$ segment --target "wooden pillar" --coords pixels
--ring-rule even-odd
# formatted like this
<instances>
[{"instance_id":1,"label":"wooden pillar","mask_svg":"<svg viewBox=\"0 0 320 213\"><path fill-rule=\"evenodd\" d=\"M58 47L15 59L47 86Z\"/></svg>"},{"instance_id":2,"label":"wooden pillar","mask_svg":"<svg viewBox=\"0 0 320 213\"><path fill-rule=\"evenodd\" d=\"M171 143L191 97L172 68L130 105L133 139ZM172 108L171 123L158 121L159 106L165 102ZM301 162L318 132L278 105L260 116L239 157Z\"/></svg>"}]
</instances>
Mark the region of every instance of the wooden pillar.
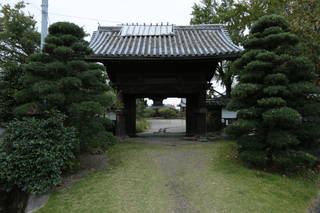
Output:
<instances>
[{"instance_id":1,"label":"wooden pillar","mask_svg":"<svg viewBox=\"0 0 320 213\"><path fill-rule=\"evenodd\" d=\"M136 100L135 96L129 95L124 95L123 101L124 105L125 113L125 125L126 133L128 136L132 136L132 137L136 135Z\"/></svg>"},{"instance_id":2,"label":"wooden pillar","mask_svg":"<svg viewBox=\"0 0 320 213\"><path fill-rule=\"evenodd\" d=\"M204 89L200 91L198 95L196 96L197 100L195 113L196 115L196 136L203 138L207 136L207 125L206 120L207 116L206 97L206 92L205 87Z\"/></svg>"},{"instance_id":3,"label":"wooden pillar","mask_svg":"<svg viewBox=\"0 0 320 213\"><path fill-rule=\"evenodd\" d=\"M119 110L118 112L117 110L116 125L116 136L119 137L124 137L126 136L125 123L125 116L123 110Z\"/></svg>"},{"instance_id":4,"label":"wooden pillar","mask_svg":"<svg viewBox=\"0 0 320 213\"><path fill-rule=\"evenodd\" d=\"M194 96L188 96L186 106L187 104L186 111L186 136L190 137L195 135L196 133L196 122L195 118L196 102L196 97Z\"/></svg>"},{"instance_id":5,"label":"wooden pillar","mask_svg":"<svg viewBox=\"0 0 320 213\"><path fill-rule=\"evenodd\" d=\"M116 136L121 138L126 136L126 132L125 115L125 110L123 109L117 111L116 126ZM122 103L123 101L123 96L121 92L118 93L118 98L119 98Z\"/></svg>"}]
</instances>

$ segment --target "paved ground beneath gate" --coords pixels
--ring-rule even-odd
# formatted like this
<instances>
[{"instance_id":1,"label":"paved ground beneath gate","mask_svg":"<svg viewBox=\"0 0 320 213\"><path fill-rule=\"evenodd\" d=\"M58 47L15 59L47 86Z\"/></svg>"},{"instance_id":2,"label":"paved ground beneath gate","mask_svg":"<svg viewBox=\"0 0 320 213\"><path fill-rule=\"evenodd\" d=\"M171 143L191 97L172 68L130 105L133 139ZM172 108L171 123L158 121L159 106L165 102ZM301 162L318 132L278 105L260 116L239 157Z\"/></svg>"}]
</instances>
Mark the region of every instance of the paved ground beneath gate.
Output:
<instances>
[{"instance_id":1,"label":"paved ground beneath gate","mask_svg":"<svg viewBox=\"0 0 320 213\"><path fill-rule=\"evenodd\" d=\"M160 119L149 119L148 122L150 122L151 125L149 129L144 133L140 134L141 136L151 134L155 135L172 134L185 134L186 126L186 120L182 119L166 119L168 120Z\"/></svg>"},{"instance_id":2,"label":"paved ground beneath gate","mask_svg":"<svg viewBox=\"0 0 320 213\"><path fill-rule=\"evenodd\" d=\"M139 137L128 138L124 141L130 142L134 142L151 144L170 145L174 146L177 145L186 145L195 144L199 143L194 138L190 137L185 137L186 133L186 121L182 119L149 119L150 127L146 132L140 133L137 136Z\"/></svg>"}]
</instances>

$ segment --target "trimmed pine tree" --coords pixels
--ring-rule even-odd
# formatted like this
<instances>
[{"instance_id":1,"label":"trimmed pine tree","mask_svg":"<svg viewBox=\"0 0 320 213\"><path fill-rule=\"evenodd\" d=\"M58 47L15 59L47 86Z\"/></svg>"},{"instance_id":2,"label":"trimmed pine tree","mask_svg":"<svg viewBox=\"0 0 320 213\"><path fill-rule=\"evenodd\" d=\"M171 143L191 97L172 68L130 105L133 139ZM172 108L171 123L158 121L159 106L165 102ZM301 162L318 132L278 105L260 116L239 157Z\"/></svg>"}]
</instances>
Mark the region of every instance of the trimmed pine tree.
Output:
<instances>
[{"instance_id":1,"label":"trimmed pine tree","mask_svg":"<svg viewBox=\"0 0 320 213\"><path fill-rule=\"evenodd\" d=\"M279 169L283 171L294 170L311 167L317 159L303 150L313 146L317 148L320 136L319 123L309 122L320 116L320 92L313 82L315 78L314 71L314 66L310 60L301 54L298 37L290 32L288 24L283 17L275 15L261 17L253 26L248 39L244 42L245 52L233 65L239 72L239 83L232 92L232 99L227 108L238 111L238 120L227 128L227 132L237 137L238 147L241 159L257 167Z\"/></svg>"},{"instance_id":2,"label":"trimmed pine tree","mask_svg":"<svg viewBox=\"0 0 320 213\"><path fill-rule=\"evenodd\" d=\"M107 83L107 73L102 65L85 61L85 56L91 53L88 43L84 40L85 34L83 29L74 24L66 22L59 22L49 26L49 34L44 42L46 42L42 53L33 54L30 58L30 63L24 65L24 75L21 79L24 89L16 92L15 97L19 104L15 109L15 113L19 115L34 115L40 116L45 111L56 109L67 115L66 125L76 127L79 133L82 150L94 148L105 149L114 141L110 133L105 131L105 126L109 121L102 116L108 111L115 101L114 96L110 92L110 88Z\"/></svg>"}]
</instances>

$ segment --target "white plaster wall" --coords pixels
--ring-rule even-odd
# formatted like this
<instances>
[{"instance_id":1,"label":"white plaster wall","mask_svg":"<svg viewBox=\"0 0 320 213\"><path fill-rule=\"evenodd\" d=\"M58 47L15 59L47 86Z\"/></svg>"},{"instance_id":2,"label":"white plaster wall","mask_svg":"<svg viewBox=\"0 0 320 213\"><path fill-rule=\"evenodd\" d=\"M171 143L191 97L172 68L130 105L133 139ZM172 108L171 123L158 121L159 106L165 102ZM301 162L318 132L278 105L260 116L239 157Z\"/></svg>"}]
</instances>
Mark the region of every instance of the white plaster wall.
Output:
<instances>
[{"instance_id":1,"label":"white plaster wall","mask_svg":"<svg viewBox=\"0 0 320 213\"><path fill-rule=\"evenodd\" d=\"M233 111L230 111L224 108L222 110L222 119L226 118L229 119L233 119L237 118L237 112Z\"/></svg>"},{"instance_id":2,"label":"white plaster wall","mask_svg":"<svg viewBox=\"0 0 320 213\"><path fill-rule=\"evenodd\" d=\"M0 136L2 136L4 134L5 130L6 129L0 128Z\"/></svg>"}]
</instances>

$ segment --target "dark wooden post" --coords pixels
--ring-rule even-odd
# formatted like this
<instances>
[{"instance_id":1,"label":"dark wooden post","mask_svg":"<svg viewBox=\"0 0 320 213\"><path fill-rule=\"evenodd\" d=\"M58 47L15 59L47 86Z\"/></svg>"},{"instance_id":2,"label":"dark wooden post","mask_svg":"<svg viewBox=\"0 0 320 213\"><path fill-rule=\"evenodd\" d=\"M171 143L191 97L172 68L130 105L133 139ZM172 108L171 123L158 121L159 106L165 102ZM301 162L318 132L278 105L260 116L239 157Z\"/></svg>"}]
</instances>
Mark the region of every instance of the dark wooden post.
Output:
<instances>
[{"instance_id":1,"label":"dark wooden post","mask_svg":"<svg viewBox=\"0 0 320 213\"><path fill-rule=\"evenodd\" d=\"M207 134L207 126L206 119L207 115L206 98L206 92L205 88L195 97L197 97L196 116L196 135L201 138L206 138Z\"/></svg>"},{"instance_id":2,"label":"dark wooden post","mask_svg":"<svg viewBox=\"0 0 320 213\"><path fill-rule=\"evenodd\" d=\"M119 110L118 112L117 110L116 125L116 136L119 137L124 137L126 136L125 123L125 117L124 112L123 110Z\"/></svg>"},{"instance_id":3,"label":"dark wooden post","mask_svg":"<svg viewBox=\"0 0 320 213\"><path fill-rule=\"evenodd\" d=\"M186 136L190 137L195 135L196 131L196 122L195 118L196 102L196 97L194 96L188 96L186 106L187 104L186 111Z\"/></svg>"},{"instance_id":4,"label":"dark wooden post","mask_svg":"<svg viewBox=\"0 0 320 213\"><path fill-rule=\"evenodd\" d=\"M123 104L124 102L125 115L126 133L127 135L132 137L136 135L136 100L135 96L129 95L125 95Z\"/></svg>"},{"instance_id":5,"label":"dark wooden post","mask_svg":"<svg viewBox=\"0 0 320 213\"><path fill-rule=\"evenodd\" d=\"M126 132L125 115L126 113L124 108L117 111L116 126L116 136L121 138L126 136ZM118 93L118 98L119 98L122 103L123 101L123 96L121 92Z\"/></svg>"}]
</instances>

